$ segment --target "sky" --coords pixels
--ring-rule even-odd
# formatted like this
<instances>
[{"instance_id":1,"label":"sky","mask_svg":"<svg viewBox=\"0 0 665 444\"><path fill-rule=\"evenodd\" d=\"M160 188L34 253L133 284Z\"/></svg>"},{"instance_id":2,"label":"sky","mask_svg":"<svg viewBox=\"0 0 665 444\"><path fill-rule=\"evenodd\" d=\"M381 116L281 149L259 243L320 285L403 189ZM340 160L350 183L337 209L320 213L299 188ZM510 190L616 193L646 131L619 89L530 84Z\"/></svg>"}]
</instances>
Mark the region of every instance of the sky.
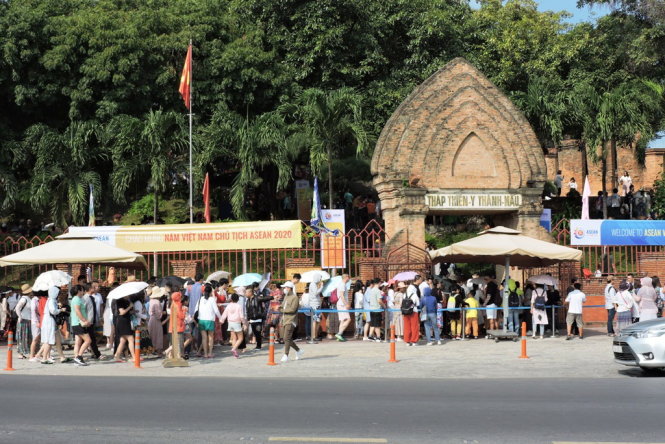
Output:
<instances>
[{"instance_id":1,"label":"sky","mask_svg":"<svg viewBox=\"0 0 665 444\"><path fill-rule=\"evenodd\" d=\"M570 23L577 23L585 21L593 22L599 17L607 14L611 11L608 5L597 5L591 8L587 6L577 9L577 0L536 0L539 6L538 9L541 11L557 11L565 10L574 15L566 21ZM473 0L471 2L472 7L477 7L477 3L475 6Z\"/></svg>"},{"instance_id":2,"label":"sky","mask_svg":"<svg viewBox=\"0 0 665 444\"><path fill-rule=\"evenodd\" d=\"M557 11L565 10L573 14L573 17L569 18L567 21L571 23L577 23L585 21L593 22L598 18L609 13L610 9L608 5L596 5L592 7L586 6L577 9L577 0L536 0L539 6L538 9L541 11Z\"/></svg>"}]
</instances>

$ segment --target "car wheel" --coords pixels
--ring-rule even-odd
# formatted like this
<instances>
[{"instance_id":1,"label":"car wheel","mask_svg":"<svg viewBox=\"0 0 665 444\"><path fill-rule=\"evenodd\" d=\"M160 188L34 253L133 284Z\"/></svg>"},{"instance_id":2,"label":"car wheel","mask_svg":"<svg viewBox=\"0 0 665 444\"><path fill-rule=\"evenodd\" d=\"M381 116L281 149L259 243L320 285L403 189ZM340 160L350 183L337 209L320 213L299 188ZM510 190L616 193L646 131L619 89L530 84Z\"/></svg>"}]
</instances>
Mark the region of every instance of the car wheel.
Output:
<instances>
[{"instance_id":1,"label":"car wheel","mask_svg":"<svg viewBox=\"0 0 665 444\"><path fill-rule=\"evenodd\" d=\"M663 370L659 368L641 367L640 368L645 375L650 376L660 376L665 375L665 372L661 371Z\"/></svg>"}]
</instances>

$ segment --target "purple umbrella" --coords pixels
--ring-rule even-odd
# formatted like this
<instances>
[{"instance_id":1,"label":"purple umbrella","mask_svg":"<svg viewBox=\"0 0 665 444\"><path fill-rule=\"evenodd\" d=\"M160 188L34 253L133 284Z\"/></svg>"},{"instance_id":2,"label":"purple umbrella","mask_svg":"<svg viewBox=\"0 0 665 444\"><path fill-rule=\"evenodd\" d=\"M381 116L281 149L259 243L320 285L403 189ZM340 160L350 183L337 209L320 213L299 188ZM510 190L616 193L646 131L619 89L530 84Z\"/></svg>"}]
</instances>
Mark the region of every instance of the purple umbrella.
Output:
<instances>
[{"instance_id":1,"label":"purple umbrella","mask_svg":"<svg viewBox=\"0 0 665 444\"><path fill-rule=\"evenodd\" d=\"M394 281L406 281L413 280L418 273L417 273L413 271L404 271L406 272L401 272L395 275L392 279Z\"/></svg>"}]
</instances>

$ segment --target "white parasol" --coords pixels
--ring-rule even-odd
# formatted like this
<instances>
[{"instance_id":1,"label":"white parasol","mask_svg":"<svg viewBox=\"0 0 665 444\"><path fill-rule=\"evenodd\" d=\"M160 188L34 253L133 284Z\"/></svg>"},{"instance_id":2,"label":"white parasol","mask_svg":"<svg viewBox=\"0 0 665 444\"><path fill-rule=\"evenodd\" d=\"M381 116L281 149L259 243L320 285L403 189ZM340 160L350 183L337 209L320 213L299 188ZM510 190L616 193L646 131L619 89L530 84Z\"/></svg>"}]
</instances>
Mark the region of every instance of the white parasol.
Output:
<instances>
[{"instance_id":1,"label":"white parasol","mask_svg":"<svg viewBox=\"0 0 665 444\"><path fill-rule=\"evenodd\" d=\"M107 300L114 300L129 296L137 293L143 290L149 286L146 282L134 281L136 282L129 282L122 284L110 292L107 297Z\"/></svg>"},{"instance_id":2,"label":"white parasol","mask_svg":"<svg viewBox=\"0 0 665 444\"><path fill-rule=\"evenodd\" d=\"M38 276L34 283L32 287L34 291L46 291L53 287L60 287L64 285L69 285L71 281L72 277L68 274L62 271L56 270L52 270L43 273Z\"/></svg>"}]
</instances>

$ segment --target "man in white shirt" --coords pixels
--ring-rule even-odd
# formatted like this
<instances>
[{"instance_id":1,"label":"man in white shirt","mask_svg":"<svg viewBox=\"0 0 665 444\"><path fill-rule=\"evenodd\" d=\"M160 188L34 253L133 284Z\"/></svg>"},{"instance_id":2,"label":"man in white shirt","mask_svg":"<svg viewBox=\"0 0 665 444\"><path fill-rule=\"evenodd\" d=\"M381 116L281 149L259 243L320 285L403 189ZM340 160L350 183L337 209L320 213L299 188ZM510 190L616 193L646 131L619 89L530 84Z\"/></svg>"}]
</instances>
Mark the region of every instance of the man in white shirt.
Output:
<instances>
[{"instance_id":1,"label":"man in white shirt","mask_svg":"<svg viewBox=\"0 0 665 444\"><path fill-rule=\"evenodd\" d=\"M605 308L608 314L607 325L607 334L611 337L616 336L613 328L613 322L616 312L615 305L616 294L616 290L613 284L614 276L609 275L607 279L607 284L604 291L605 301Z\"/></svg>"},{"instance_id":2,"label":"man in white shirt","mask_svg":"<svg viewBox=\"0 0 665 444\"><path fill-rule=\"evenodd\" d=\"M336 306L337 310L350 310L352 301L347 293L347 284L350 278L345 272L336 288L337 300ZM338 341L343 342L347 340L342 335L351 322L350 312L339 311L338 314L339 323L340 323L338 332L335 336Z\"/></svg>"},{"instance_id":3,"label":"man in white shirt","mask_svg":"<svg viewBox=\"0 0 665 444\"><path fill-rule=\"evenodd\" d=\"M583 329L584 325L582 317L583 304L586 300L586 295L581 290L581 283L575 282L573 291L569 293L565 300L565 303L568 307L568 311L566 319L567 327L567 340L572 339L572 326L575 321L579 330L579 338L583 340Z\"/></svg>"},{"instance_id":4,"label":"man in white shirt","mask_svg":"<svg viewBox=\"0 0 665 444\"><path fill-rule=\"evenodd\" d=\"M424 290L425 288L429 288L432 289L432 278L428 276L427 280L423 280L418 286L420 292L420 296L424 294Z\"/></svg>"}]
</instances>

